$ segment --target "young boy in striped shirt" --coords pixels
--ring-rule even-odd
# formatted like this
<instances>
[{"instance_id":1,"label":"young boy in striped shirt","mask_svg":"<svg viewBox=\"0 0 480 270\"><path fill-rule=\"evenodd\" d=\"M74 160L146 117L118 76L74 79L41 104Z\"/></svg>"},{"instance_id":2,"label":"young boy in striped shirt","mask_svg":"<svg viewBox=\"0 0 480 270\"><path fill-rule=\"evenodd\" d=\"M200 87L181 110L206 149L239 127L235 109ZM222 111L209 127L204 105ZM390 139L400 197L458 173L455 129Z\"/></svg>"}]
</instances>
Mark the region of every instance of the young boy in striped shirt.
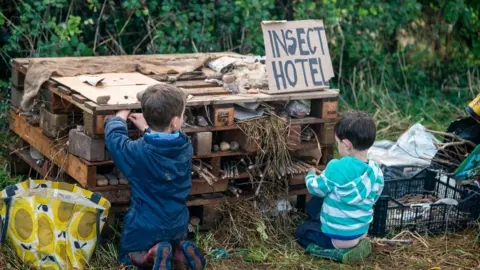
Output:
<instances>
[{"instance_id":1,"label":"young boy in striped shirt","mask_svg":"<svg viewBox=\"0 0 480 270\"><path fill-rule=\"evenodd\" d=\"M378 165L373 161L367 158L367 151L374 143L376 136L376 128L374 122L367 113L358 111L345 113L342 119L335 125L335 135L339 153L342 158L331 160L324 171L319 175L314 168L306 175L306 185L309 191L313 196L305 208L310 219L296 229L297 242L312 256L326 258L345 263L352 263L366 258L371 252L371 244L366 237L373 214L373 206L380 196L384 185L383 175Z\"/></svg>"}]
</instances>

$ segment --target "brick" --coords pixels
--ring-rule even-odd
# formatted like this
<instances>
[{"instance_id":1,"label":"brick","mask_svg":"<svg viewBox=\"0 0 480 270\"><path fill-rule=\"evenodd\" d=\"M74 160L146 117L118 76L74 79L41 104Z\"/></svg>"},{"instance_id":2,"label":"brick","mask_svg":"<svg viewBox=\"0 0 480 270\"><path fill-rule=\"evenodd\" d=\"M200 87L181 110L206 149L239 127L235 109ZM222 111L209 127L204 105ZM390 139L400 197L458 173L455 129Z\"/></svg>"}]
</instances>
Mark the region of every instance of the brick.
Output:
<instances>
[{"instance_id":1,"label":"brick","mask_svg":"<svg viewBox=\"0 0 480 270\"><path fill-rule=\"evenodd\" d=\"M211 154L212 144L212 132L198 132L200 133L195 133L192 137L192 142L195 156L196 155L207 155Z\"/></svg>"},{"instance_id":2,"label":"brick","mask_svg":"<svg viewBox=\"0 0 480 270\"><path fill-rule=\"evenodd\" d=\"M91 162L98 161L105 161L105 144L103 139L94 139L90 137L84 133L76 129L72 129L69 133L69 152L74 155Z\"/></svg>"},{"instance_id":3,"label":"brick","mask_svg":"<svg viewBox=\"0 0 480 270\"><path fill-rule=\"evenodd\" d=\"M62 137L66 135L68 130L68 115L64 114L55 114L51 113L47 110L45 108L41 108L40 113L40 126L43 130L44 133L51 137L55 138Z\"/></svg>"}]
</instances>

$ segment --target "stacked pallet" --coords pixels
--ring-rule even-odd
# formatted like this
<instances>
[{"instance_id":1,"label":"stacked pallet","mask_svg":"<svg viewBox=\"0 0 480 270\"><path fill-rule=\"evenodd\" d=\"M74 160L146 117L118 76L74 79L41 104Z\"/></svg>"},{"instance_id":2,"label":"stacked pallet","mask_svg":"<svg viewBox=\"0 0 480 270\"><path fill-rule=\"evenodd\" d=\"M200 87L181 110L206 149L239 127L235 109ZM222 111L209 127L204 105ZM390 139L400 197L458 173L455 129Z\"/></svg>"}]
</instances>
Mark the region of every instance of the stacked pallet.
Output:
<instances>
[{"instance_id":1,"label":"stacked pallet","mask_svg":"<svg viewBox=\"0 0 480 270\"><path fill-rule=\"evenodd\" d=\"M194 149L191 197L188 202L189 206L215 204L228 199L240 197L244 191L236 184L257 176L262 173L254 165L255 152L260 151L239 129L235 121L235 103L287 103L293 100L311 100L310 114L305 117L287 119L291 131L288 139L289 149L293 151L317 149L320 143L322 155L318 168L322 170L333 155L334 133L333 129L337 116L338 91L329 90L280 95L256 94L231 94L218 84L205 82L205 76L200 74L180 78L172 84L182 88L194 97L187 100L187 108L194 118L183 130L191 139ZM19 144L10 146L12 155L10 168L20 167L20 160L42 177L53 180L72 181L83 187L100 193L115 205L127 205L130 198L128 181L116 168L105 147L104 138L104 119L122 109L140 110L140 103L110 105L92 101L71 89L51 79L43 84L34 110L27 112L19 112L26 72L29 66L29 59L14 59L13 64L10 120L10 129L22 139ZM284 175L290 179L292 195L306 194L304 179L310 160L299 157ZM42 165L32 158L28 151L28 147L35 148L42 156ZM128 135L134 138L141 136L141 132L130 126ZM166 82L167 78L160 76L150 76L159 81ZM113 55L110 60L116 61Z\"/></svg>"}]
</instances>

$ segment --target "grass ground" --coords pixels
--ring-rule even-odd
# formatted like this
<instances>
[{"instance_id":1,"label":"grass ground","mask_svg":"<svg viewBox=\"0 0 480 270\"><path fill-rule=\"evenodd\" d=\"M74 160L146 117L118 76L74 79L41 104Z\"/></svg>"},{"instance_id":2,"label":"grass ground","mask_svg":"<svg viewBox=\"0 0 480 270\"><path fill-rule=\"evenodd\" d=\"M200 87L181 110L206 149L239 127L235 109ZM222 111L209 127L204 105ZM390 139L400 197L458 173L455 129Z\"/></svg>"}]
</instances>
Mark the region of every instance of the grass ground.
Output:
<instances>
[{"instance_id":1,"label":"grass ground","mask_svg":"<svg viewBox=\"0 0 480 270\"><path fill-rule=\"evenodd\" d=\"M294 245L286 246L282 249L275 247L262 247L266 252L264 261L255 263L251 262L246 262L241 258L218 260L209 259L207 269L326 269L445 269L478 269L480 265L480 255L478 251L479 245L475 241L478 231L472 228L464 232L420 239L415 239L412 246L382 246L375 243L372 255L364 261L354 265L343 265L319 259L314 259L305 255ZM117 264L116 259L117 251L115 243L109 243L104 247L98 248L91 262L90 269L128 269ZM28 269L16 257L10 248L2 247L0 254L0 269Z\"/></svg>"},{"instance_id":2,"label":"grass ground","mask_svg":"<svg viewBox=\"0 0 480 270\"><path fill-rule=\"evenodd\" d=\"M242 255L234 256L230 259L218 260L209 260L207 269L402 269L467 269L480 268L480 254L478 250L479 246L476 240L479 228L473 227L467 231L433 237L415 238L412 246L382 246L375 244L373 254L366 261L350 266L342 265L305 256L294 242L293 233L294 226L292 224L286 232L279 237L265 241L257 231L255 227L250 227L250 233L258 237L245 246L246 250L242 250ZM463 93L456 100L443 93L432 95L426 92L422 95L413 97L403 93L394 94L381 88L370 87L366 86L356 94L355 102L341 102L342 109L346 110L355 108L369 111L373 115L378 127L378 138L395 139L413 123L420 122L430 128L437 130L445 130L451 121L464 115L464 106L473 96ZM91 262L91 269L124 269L116 263L117 256L118 232L116 238L107 241L105 246L98 248ZM232 249L222 243L228 242L225 235L219 234L212 231L197 234L197 241L204 250L215 248L225 249L235 255L238 250ZM18 261L12 250L3 246L0 250L0 269L24 269L28 268ZM0 159L0 189L16 181L7 175L5 154ZM12 138L4 132L0 134L0 149L5 150L5 143ZM3 104L1 108L0 126L5 132L6 108ZM255 262L246 262L245 258L254 259Z\"/></svg>"}]
</instances>

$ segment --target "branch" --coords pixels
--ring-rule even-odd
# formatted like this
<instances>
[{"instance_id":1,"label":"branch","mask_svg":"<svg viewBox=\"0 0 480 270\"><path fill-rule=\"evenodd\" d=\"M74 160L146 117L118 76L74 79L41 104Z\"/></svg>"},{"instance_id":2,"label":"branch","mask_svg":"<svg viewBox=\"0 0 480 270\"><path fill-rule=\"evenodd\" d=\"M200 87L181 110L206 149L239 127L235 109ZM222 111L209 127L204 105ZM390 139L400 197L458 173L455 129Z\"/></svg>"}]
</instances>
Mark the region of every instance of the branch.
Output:
<instances>
[{"instance_id":1,"label":"branch","mask_svg":"<svg viewBox=\"0 0 480 270\"><path fill-rule=\"evenodd\" d=\"M97 41L98 39L98 35L100 23L100 21L103 15L104 9L108 0L104 0L100 14L97 20L97 26L96 28L94 41L93 54L95 54Z\"/></svg>"}]
</instances>

